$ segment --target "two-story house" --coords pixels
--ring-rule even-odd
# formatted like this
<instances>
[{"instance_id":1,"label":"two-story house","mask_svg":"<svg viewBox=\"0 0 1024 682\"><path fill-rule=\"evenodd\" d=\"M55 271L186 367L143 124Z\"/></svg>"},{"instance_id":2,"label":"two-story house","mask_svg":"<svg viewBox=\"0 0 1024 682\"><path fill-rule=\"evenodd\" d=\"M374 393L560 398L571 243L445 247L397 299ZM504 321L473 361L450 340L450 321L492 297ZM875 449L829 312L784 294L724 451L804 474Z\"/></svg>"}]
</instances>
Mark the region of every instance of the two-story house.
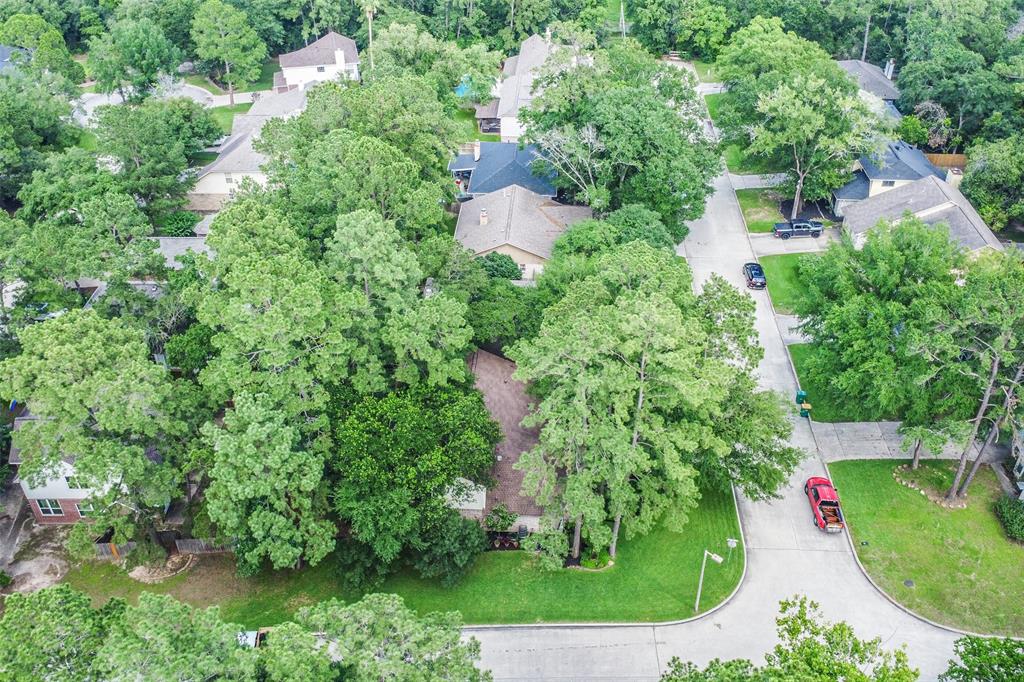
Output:
<instances>
[{"instance_id":1,"label":"two-story house","mask_svg":"<svg viewBox=\"0 0 1024 682\"><path fill-rule=\"evenodd\" d=\"M280 55L279 62L281 69L274 77L274 89L279 93L294 89L303 89L312 83L340 79L359 80L359 57L356 45L352 39L332 31L302 49Z\"/></svg>"},{"instance_id":2,"label":"two-story house","mask_svg":"<svg viewBox=\"0 0 1024 682\"><path fill-rule=\"evenodd\" d=\"M863 155L854 165L853 180L833 192L833 210L836 216L843 216L847 207L851 205L895 188L903 186L929 176L946 179L949 174L933 165L924 154L915 146L902 141L889 141L879 155ZM959 184L959 178L951 176L948 179L953 185Z\"/></svg>"},{"instance_id":3,"label":"two-story house","mask_svg":"<svg viewBox=\"0 0 1024 682\"><path fill-rule=\"evenodd\" d=\"M528 107L534 96L534 83L539 71L553 50L552 44L549 38L535 34L525 40L521 45L519 54L508 58L503 65L502 77L495 90L496 97L487 104L477 107L476 116L480 130L486 132L500 131L501 142L517 142L524 131L518 115L523 108Z\"/></svg>"}]
</instances>

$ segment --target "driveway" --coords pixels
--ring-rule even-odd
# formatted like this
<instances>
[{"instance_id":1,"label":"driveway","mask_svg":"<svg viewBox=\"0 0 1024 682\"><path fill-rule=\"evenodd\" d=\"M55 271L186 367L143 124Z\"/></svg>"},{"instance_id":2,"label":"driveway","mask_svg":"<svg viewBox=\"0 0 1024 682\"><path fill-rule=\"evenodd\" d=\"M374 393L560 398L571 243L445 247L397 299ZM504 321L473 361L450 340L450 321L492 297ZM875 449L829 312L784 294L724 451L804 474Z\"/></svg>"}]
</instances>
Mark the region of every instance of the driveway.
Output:
<instances>
[{"instance_id":1,"label":"driveway","mask_svg":"<svg viewBox=\"0 0 1024 682\"><path fill-rule=\"evenodd\" d=\"M956 635L908 616L878 593L861 573L844 534L825 535L812 526L802 483L808 476L826 473L808 422L794 416L793 444L810 453L776 502L754 502L741 498L739 508L745 534L748 566L746 578L733 599L717 612L694 622L670 625L616 626L554 628L542 626L467 628L482 643L482 667L492 670L496 680L655 680L673 656L703 664L714 658L748 658L757 662L776 643L775 624L779 601L802 593L820 603L826 618L850 622L860 637L880 637L888 647L906 643L911 663L920 668L924 680L935 679L946 667ZM721 274L737 286L742 286L741 265L754 256L728 175L718 178L704 218L691 223L691 232L678 251L688 259L698 287L713 273ZM753 292L757 307L756 326L766 353L757 371L761 385L791 397L796 386L783 340L765 292Z\"/></svg>"},{"instance_id":2,"label":"driveway","mask_svg":"<svg viewBox=\"0 0 1024 682\"><path fill-rule=\"evenodd\" d=\"M794 253L811 253L825 251L831 243L839 241L838 229L830 228L823 231L822 236L817 238L803 237L788 239L781 239L773 237L771 233L755 233L750 235L750 245L755 255L759 256L776 255Z\"/></svg>"},{"instance_id":3,"label":"driveway","mask_svg":"<svg viewBox=\"0 0 1024 682\"><path fill-rule=\"evenodd\" d=\"M171 82L161 82L154 91L153 97L167 99L177 97L186 97L206 106L214 106L215 97L207 91L202 88L188 84L183 81L175 81ZM100 106L114 104L121 104L123 101L119 94L84 93L75 103L74 117L77 123L84 126L91 124L94 112Z\"/></svg>"}]
</instances>

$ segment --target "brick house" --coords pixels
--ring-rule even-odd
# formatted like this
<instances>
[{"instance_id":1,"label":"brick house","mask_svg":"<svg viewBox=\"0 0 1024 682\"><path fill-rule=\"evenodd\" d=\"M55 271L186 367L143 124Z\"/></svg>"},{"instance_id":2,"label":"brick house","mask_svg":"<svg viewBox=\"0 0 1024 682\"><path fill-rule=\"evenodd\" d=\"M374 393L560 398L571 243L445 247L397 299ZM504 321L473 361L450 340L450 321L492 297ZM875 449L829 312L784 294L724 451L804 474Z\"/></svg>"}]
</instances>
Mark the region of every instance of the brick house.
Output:
<instances>
[{"instance_id":1,"label":"brick house","mask_svg":"<svg viewBox=\"0 0 1024 682\"><path fill-rule=\"evenodd\" d=\"M92 489L84 487L76 480L73 460L60 462L59 469L37 486L30 485L27 481L19 477L19 483L37 523L49 525L74 523L87 516L91 510L85 501L93 493ZM11 445L9 463L13 466L20 466L23 462L21 450ZM15 419L13 428L15 432L36 418L26 413Z\"/></svg>"}]
</instances>

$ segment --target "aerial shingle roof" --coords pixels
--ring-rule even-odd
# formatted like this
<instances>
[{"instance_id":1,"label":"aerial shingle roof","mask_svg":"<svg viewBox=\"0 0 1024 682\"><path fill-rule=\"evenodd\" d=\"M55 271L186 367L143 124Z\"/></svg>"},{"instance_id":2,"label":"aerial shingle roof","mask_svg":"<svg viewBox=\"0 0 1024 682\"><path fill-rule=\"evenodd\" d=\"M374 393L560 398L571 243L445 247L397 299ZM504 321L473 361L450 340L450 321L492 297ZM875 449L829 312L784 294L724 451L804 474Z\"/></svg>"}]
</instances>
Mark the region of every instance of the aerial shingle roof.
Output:
<instances>
[{"instance_id":1,"label":"aerial shingle roof","mask_svg":"<svg viewBox=\"0 0 1024 682\"><path fill-rule=\"evenodd\" d=\"M511 246L545 259L550 258L555 241L570 225L593 216L590 207L564 205L515 184L502 190L479 196L461 205L455 236L457 240L476 254L483 254L505 245ZM481 224L482 211L486 211L486 224Z\"/></svg>"},{"instance_id":2,"label":"aerial shingle roof","mask_svg":"<svg viewBox=\"0 0 1024 682\"><path fill-rule=\"evenodd\" d=\"M839 60L838 65L852 77L856 80L860 89L875 95L883 100L889 101L899 99L901 94L899 90L890 79L886 77L882 69L877 66L861 60Z\"/></svg>"},{"instance_id":3,"label":"aerial shingle roof","mask_svg":"<svg viewBox=\"0 0 1024 682\"><path fill-rule=\"evenodd\" d=\"M914 182L881 193L845 208L844 227L853 235L862 235L883 220L899 221L907 212L930 225L947 224L951 238L965 248L972 251L987 247L1001 249L1001 244L972 205L959 190L943 180L933 176L928 176Z\"/></svg>"},{"instance_id":4,"label":"aerial shingle roof","mask_svg":"<svg viewBox=\"0 0 1024 682\"><path fill-rule=\"evenodd\" d=\"M283 68L337 64L335 50L342 50L346 63L359 63L358 50L354 41L333 31L332 30L318 40L296 51L280 55L279 64Z\"/></svg>"},{"instance_id":5,"label":"aerial shingle roof","mask_svg":"<svg viewBox=\"0 0 1024 682\"><path fill-rule=\"evenodd\" d=\"M903 141L890 141L886 145L882 153L877 157L866 155L860 158L859 162L866 176L871 180L917 180L927 176L944 177L944 173L930 162L924 154L918 148Z\"/></svg>"},{"instance_id":6,"label":"aerial shingle roof","mask_svg":"<svg viewBox=\"0 0 1024 682\"><path fill-rule=\"evenodd\" d=\"M468 192L474 195L484 194L500 190L515 184L542 195L554 197L556 192L550 177L544 177L534 174L532 164L540 156L538 148L533 145L520 146L516 143L488 142L480 142L480 159L475 161L472 153L459 154L448 166L450 171L472 171Z\"/></svg>"},{"instance_id":7,"label":"aerial shingle roof","mask_svg":"<svg viewBox=\"0 0 1024 682\"><path fill-rule=\"evenodd\" d=\"M544 63L552 51L552 44L543 37L534 33L522 43L519 55L506 60L503 70L503 79L500 85L497 110L497 117L517 117L521 108L528 106L533 97L533 86L537 71Z\"/></svg>"}]
</instances>

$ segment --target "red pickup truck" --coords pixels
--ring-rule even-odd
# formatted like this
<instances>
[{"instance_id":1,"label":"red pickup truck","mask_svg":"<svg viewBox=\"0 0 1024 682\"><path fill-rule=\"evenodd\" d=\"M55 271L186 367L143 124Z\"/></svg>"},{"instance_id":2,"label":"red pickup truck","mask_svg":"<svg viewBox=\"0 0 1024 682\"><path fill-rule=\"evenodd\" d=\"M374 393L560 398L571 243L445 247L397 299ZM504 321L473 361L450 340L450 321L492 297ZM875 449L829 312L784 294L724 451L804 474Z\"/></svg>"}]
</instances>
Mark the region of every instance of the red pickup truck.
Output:
<instances>
[{"instance_id":1,"label":"red pickup truck","mask_svg":"<svg viewBox=\"0 0 1024 682\"><path fill-rule=\"evenodd\" d=\"M839 503L839 498L833 485L828 479L821 477L813 477L808 479L804 486L804 491L808 498L814 515L814 524L819 528L827 532L833 533L840 532L844 527L844 522Z\"/></svg>"}]
</instances>

